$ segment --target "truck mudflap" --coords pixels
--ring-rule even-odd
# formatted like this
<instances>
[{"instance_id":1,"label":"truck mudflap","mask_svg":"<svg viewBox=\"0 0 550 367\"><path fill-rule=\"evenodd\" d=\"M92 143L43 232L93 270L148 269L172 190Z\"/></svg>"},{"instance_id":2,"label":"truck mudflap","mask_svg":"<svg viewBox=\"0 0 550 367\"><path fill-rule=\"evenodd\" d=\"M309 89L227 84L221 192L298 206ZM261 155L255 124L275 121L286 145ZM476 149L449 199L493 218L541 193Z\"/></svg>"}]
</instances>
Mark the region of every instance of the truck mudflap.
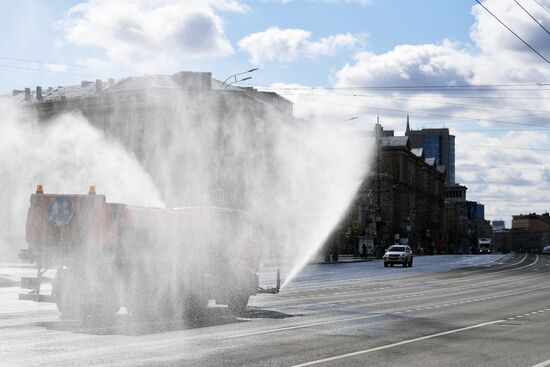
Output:
<instances>
[{"instance_id":1,"label":"truck mudflap","mask_svg":"<svg viewBox=\"0 0 550 367\"><path fill-rule=\"evenodd\" d=\"M47 271L47 269L43 269L38 265L37 272L37 277L21 277L20 288L31 290L26 293L21 293L17 296L19 300L25 300L39 302L56 303L54 295L48 295L40 294L41 283L43 274Z\"/></svg>"},{"instance_id":2,"label":"truck mudflap","mask_svg":"<svg viewBox=\"0 0 550 367\"><path fill-rule=\"evenodd\" d=\"M275 287L271 287L271 286L265 288L259 287L258 286L257 294L275 294L279 293L280 289L281 282L280 273L280 269L277 269L277 276L276 285Z\"/></svg>"}]
</instances>

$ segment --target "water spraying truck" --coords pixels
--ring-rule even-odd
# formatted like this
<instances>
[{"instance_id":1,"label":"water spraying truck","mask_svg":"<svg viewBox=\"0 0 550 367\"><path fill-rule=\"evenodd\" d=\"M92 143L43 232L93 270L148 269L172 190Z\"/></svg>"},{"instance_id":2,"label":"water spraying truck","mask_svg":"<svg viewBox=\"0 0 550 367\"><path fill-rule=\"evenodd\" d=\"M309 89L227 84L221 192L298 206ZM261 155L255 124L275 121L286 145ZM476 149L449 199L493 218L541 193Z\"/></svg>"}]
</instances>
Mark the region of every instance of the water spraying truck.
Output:
<instances>
[{"instance_id":1,"label":"water spraying truck","mask_svg":"<svg viewBox=\"0 0 550 367\"><path fill-rule=\"evenodd\" d=\"M21 287L30 291L19 295L20 299L41 302L54 302L65 318L112 317L124 306L129 316L142 319L194 317L206 311L210 300L227 305L230 311L239 312L246 308L250 296L260 293L278 293L280 286L280 276L278 270L276 287L260 288L258 277L259 259L256 253L258 238L255 234L252 220L247 211L218 207L155 208L133 206L106 202L106 196L96 194L95 186L91 186L88 194L76 195L45 194L42 185L38 185L36 193L31 195L26 226L26 240L29 247L21 251L20 257L37 265L37 276L21 278ZM49 269L56 269L50 294L40 293L44 274Z\"/></svg>"}]
</instances>

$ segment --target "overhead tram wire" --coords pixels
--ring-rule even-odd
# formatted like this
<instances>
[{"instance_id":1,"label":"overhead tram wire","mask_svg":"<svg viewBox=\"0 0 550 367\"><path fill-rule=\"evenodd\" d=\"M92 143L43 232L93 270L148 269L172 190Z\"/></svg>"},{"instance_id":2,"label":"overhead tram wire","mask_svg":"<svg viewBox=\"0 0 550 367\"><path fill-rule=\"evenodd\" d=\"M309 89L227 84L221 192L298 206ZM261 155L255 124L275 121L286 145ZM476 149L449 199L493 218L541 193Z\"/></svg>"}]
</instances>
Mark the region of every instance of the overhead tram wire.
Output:
<instances>
[{"instance_id":1,"label":"overhead tram wire","mask_svg":"<svg viewBox=\"0 0 550 367\"><path fill-rule=\"evenodd\" d=\"M425 85L403 86L361 86L339 87L326 86L312 87L301 86L299 87L277 87L261 85L248 85L258 88L275 91L313 91L321 89L326 90L374 90L403 91L434 90L457 91L482 91L486 90L499 91L533 91L550 91L550 88L542 88L549 85L538 83L526 83L522 84L497 84L475 85Z\"/></svg>"},{"instance_id":2,"label":"overhead tram wire","mask_svg":"<svg viewBox=\"0 0 550 367\"><path fill-rule=\"evenodd\" d=\"M542 128L524 129L460 129L460 132L488 132L494 133L515 132L520 132L541 131L550 131L550 127L546 128Z\"/></svg>"},{"instance_id":3,"label":"overhead tram wire","mask_svg":"<svg viewBox=\"0 0 550 367\"><path fill-rule=\"evenodd\" d=\"M550 9L548 8L544 5L538 0L532 0L539 5L545 10L550 13Z\"/></svg>"},{"instance_id":4,"label":"overhead tram wire","mask_svg":"<svg viewBox=\"0 0 550 367\"><path fill-rule=\"evenodd\" d=\"M513 1L527 14L532 18L532 20L536 22L546 33L550 35L550 33L547 28L543 25L528 11L516 0Z\"/></svg>"},{"instance_id":5,"label":"overhead tram wire","mask_svg":"<svg viewBox=\"0 0 550 367\"><path fill-rule=\"evenodd\" d=\"M513 166L491 165L479 165L469 164L455 163L455 167L467 167L477 169L485 169L483 170L492 169L505 169L518 170L539 171L546 171L550 172L550 167L534 168L519 166Z\"/></svg>"},{"instance_id":6,"label":"overhead tram wire","mask_svg":"<svg viewBox=\"0 0 550 367\"><path fill-rule=\"evenodd\" d=\"M484 118L480 117L462 116L438 113L416 111L377 107L362 105L347 104L341 103L322 101L305 101L305 103L314 103L325 104L349 107L360 108L377 111L385 111L392 112L407 113L421 115L441 117L447 117L467 121L480 121L491 122L501 124L507 124L524 126L541 127L546 127L546 125L529 123L514 122L491 119Z\"/></svg>"},{"instance_id":7,"label":"overhead tram wire","mask_svg":"<svg viewBox=\"0 0 550 367\"><path fill-rule=\"evenodd\" d=\"M534 112L544 114L550 114L550 111L528 109L509 107L467 104L454 102L449 102L429 100L423 100L413 99L405 97L393 96L383 96L371 94L370 95L360 94L337 94L334 96L353 97L366 97L383 99L398 100L414 102L421 103L431 103L448 105L465 107L476 108L481 108L503 110L519 111L530 112ZM320 94L308 94L303 96L330 96L330 94ZM302 95L300 94L292 94L288 93L285 95Z\"/></svg>"},{"instance_id":8,"label":"overhead tram wire","mask_svg":"<svg viewBox=\"0 0 550 367\"><path fill-rule=\"evenodd\" d=\"M1 65L0 63L0 68L5 68L31 71L44 72L62 74L77 76L90 77L94 78L97 76L96 75L77 73L70 72L66 71L56 70L51 70L39 68L33 68L20 66L6 65Z\"/></svg>"},{"instance_id":9,"label":"overhead tram wire","mask_svg":"<svg viewBox=\"0 0 550 367\"><path fill-rule=\"evenodd\" d=\"M45 64L54 65L64 65L68 67L74 68L89 69L109 71L113 72L122 73L135 74L139 74L139 72L135 71L107 68L108 67L90 66L74 64L71 64L63 62L52 61L32 59L21 58L17 58L4 56L0 56L0 60L14 61L18 62L33 63Z\"/></svg>"},{"instance_id":10,"label":"overhead tram wire","mask_svg":"<svg viewBox=\"0 0 550 367\"><path fill-rule=\"evenodd\" d=\"M482 7L500 23L519 39L522 42L540 57L550 65L550 61L537 51L537 50L524 40L510 28L495 15L486 7L478 0L474 0Z\"/></svg>"},{"instance_id":11,"label":"overhead tram wire","mask_svg":"<svg viewBox=\"0 0 550 367\"><path fill-rule=\"evenodd\" d=\"M456 146L464 146L471 147L484 148L502 150L522 150L533 151L550 152L550 149L538 148L518 147L519 146L506 147L502 146L486 145L464 144L461 144L455 143Z\"/></svg>"}]
</instances>

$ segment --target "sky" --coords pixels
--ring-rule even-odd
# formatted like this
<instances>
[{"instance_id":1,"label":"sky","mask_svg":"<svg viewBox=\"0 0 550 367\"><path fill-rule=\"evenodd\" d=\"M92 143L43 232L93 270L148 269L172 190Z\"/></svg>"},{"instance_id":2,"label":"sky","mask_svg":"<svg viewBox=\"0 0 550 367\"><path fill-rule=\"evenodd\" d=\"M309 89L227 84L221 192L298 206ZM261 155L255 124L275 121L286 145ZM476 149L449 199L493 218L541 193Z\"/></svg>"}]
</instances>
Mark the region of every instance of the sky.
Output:
<instances>
[{"instance_id":1,"label":"sky","mask_svg":"<svg viewBox=\"0 0 550 367\"><path fill-rule=\"evenodd\" d=\"M550 62L550 22L550 0L483 0L482 4L542 56L536 54L477 3L469 0L202 0L57 0L7 0L0 3L0 25L3 36L0 45L0 94L27 87L79 84L81 80L106 79L148 74L170 74L181 70L208 71L217 79L224 80L230 75L255 68L250 80L236 85L251 86L280 93L295 103L295 113L300 117L316 121L341 125L342 129L370 130L378 116L384 127L403 134L408 113L412 128L447 127L456 137L456 180L468 187L467 198L485 203L487 219L505 219L509 226L512 215L550 210L548 191L550 177Z\"/></svg>"}]
</instances>

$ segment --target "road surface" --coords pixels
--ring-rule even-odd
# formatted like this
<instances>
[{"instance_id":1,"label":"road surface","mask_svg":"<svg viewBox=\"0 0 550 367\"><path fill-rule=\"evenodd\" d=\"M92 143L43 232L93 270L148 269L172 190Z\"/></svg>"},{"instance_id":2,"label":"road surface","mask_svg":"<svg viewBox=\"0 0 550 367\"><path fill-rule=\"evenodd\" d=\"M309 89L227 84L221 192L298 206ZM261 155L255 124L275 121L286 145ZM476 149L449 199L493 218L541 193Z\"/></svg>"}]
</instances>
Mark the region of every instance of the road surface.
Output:
<instances>
[{"instance_id":1,"label":"road surface","mask_svg":"<svg viewBox=\"0 0 550 367\"><path fill-rule=\"evenodd\" d=\"M413 268L392 267L384 268L380 260L356 263L309 265L277 295L260 295L252 298L248 310L237 317L231 316L225 307L211 306L206 319L185 321L175 320L147 325L132 325L122 311L112 325L97 325L92 321L85 323L60 319L55 305L18 301L17 279L32 269L6 264L0 267L0 366L308 366L550 366L550 256L514 254L415 257ZM273 269L266 269L262 279L267 279Z\"/></svg>"}]
</instances>

